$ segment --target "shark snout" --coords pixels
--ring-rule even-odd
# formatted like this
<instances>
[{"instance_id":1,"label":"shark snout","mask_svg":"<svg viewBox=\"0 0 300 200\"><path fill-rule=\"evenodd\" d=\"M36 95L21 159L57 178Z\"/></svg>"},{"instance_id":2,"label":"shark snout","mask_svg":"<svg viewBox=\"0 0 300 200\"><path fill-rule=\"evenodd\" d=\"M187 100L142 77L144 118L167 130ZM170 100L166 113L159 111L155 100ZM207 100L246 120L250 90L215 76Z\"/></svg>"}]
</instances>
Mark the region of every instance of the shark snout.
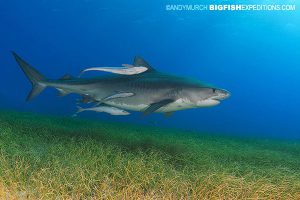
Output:
<instances>
[{"instance_id":1,"label":"shark snout","mask_svg":"<svg viewBox=\"0 0 300 200\"><path fill-rule=\"evenodd\" d=\"M218 95L213 99L219 100L223 100L229 98L231 95L229 91L222 89L218 89L214 92Z\"/></svg>"}]
</instances>

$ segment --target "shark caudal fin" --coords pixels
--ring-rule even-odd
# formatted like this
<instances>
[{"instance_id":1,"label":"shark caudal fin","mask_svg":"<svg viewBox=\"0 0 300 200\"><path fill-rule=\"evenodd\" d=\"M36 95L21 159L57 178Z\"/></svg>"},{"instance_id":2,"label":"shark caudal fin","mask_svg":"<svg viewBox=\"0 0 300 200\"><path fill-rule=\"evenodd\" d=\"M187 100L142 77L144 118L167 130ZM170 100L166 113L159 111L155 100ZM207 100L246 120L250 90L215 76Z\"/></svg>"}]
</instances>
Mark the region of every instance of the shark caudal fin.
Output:
<instances>
[{"instance_id":1,"label":"shark caudal fin","mask_svg":"<svg viewBox=\"0 0 300 200\"><path fill-rule=\"evenodd\" d=\"M13 55L20 67L32 84L32 89L28 96L26 100L28 101L32 99L41 93L46 87L46 85L40 82L47 80L46 79L41 73L40 73L25 61L14 52L12 52Z\"/></svg>"}]
</instances>

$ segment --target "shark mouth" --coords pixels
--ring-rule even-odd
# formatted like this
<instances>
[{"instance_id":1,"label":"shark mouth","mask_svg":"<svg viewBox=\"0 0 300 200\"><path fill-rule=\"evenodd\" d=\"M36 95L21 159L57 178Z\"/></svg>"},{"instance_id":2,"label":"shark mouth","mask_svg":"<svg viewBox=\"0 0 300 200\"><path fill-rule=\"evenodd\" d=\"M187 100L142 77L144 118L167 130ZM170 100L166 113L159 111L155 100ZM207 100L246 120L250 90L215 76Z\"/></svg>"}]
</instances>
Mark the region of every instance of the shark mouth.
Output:
<instances>
[{"instance_id":1,"label":"shark mouth","mask_svg":"<svg viewBox=\"0 0 300 200\"><path fill-rule=\"evenodd\" d=\"M219 102L223 99L219 97L215 97L213 98L209 98L206 100L210 100Z\"/></svg>"},{"instance_id":2,"label":"shark mouth","mask_svg":"<svg viewBox=\"0 0 300 200\"><path fill-rule=\"evenodd\" d=\"M197 102L197 107L208 107L217 105L221 102L217 99L210 98Z\"/></svg>"}]
</instances>

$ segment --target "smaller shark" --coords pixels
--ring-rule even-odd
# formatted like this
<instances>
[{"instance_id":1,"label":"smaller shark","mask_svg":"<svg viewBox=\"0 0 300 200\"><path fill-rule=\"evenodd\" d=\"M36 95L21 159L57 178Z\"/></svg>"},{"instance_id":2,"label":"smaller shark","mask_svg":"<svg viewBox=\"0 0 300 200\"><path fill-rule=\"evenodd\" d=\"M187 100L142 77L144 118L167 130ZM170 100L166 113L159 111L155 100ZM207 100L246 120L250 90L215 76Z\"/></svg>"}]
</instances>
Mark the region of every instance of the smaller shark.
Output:
<instances>
[{"instance_id":1,"label":"smaller shark","mask_svg":"<svg viewBox=\"0 0 300 200\"><path fill-rule=\"evenodd\" d=\"M209 107L217 105L223 100L229 97L230 93L226 90L208 85L196 80L172 75L159 72L155 69L142 58L137 56L134 60L133 65L127 65L124 67L143 67L148 70L141 73L131 75L113 74L92 78L74 78L69 75L66 75L59 79L48 79L15 53L13 51L13 55L20 67L32 84L32 89L27 98L29 101L38 95L47 87L55 87L60 93L60 97L71 93L75 93L83 96L82 103L89 103L94 102L99 106L110 106L122 110L128 110L141 112L146 115L156 112L165 113L166 117L176 111L194 108Z\"/></svg>"}]
</instances>

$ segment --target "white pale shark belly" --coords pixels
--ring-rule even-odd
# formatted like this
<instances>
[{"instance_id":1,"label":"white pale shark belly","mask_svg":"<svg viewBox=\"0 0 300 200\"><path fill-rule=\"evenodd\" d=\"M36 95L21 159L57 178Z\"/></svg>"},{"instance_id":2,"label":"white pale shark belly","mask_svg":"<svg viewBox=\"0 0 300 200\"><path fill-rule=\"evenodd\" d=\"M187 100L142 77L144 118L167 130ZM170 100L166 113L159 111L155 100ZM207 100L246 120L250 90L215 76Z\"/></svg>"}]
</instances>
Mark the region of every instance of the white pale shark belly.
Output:
<instances>
[{"instance_id":1,"label":"white pale shark belly","mask_svg":"<svg viewBox=\"0 0 300 200\"><path fill-rule=\"evenodd\" d=\"M197 105L193 104L192 103L182 99L181 99L176 100L176 101L165 106L164 106L156 111L154 112L171 112L175 111L188 109L200 107L207 107L214 106L219 104L219 101L215 100L207 99L209 100L204 100L200 102L197 103ZM127 104L119 102L113 101L104 102L106 103L106 104L126 110L139 111L143 111L150 106L148 105L150 104Z\"/></svg>"}]
</instances>

